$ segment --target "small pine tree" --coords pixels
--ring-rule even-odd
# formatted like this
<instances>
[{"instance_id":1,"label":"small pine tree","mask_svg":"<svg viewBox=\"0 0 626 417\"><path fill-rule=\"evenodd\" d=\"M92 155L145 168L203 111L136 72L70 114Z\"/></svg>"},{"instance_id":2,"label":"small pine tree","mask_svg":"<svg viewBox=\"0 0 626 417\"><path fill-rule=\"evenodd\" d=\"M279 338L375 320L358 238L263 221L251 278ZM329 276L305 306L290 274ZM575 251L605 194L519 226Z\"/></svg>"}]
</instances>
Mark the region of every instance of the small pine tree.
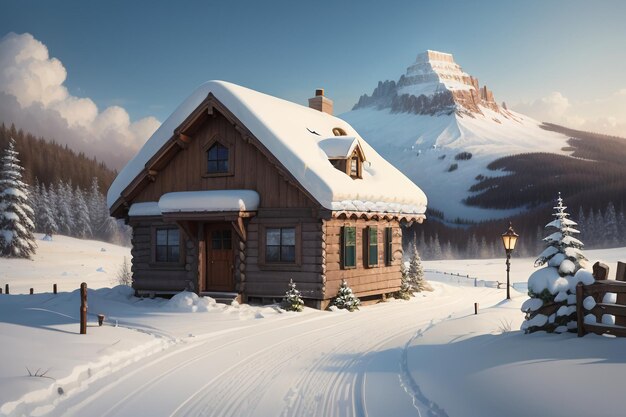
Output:
<instances>
[{"instance_id":1,"label":"small pine tree","mask_svg":"<svg viewBox=\"0 0 626 417\"><path fill-rule=\"evenodd\" d=\"M9 257L29 258L35 253L36 247L34 236L34 211L30 205L28 186L21 180L23 168L18 158L18 153L15 149L15 141L11 138L1 160L2 164L0 175L0 256Z\"/></svg>"},{"instance_id":2,"label":"small pine tree","mask_svg":"<svg viewBox=\"0 0 626 417\"><path fill-rule=\"evenodd\" d=\"M424 275L424 271L419 252L416 245L412 244L410 248L409 259L409 265L407 274L408 278L408 282L411 287L412 291L416 292L427 291L432 291L432 288L425 279Z\"/></svg>"},{"instance_id":3,"label":"small pine tree","mask_svg":"<svg viewBox=\"0 0 626 417\"><path fill-rule=\"evenodd\" d=\"M336 297L332 304L341 309L346 309L351 312L357 310L360 305L360 300L353 294L352 289L348 286L347 282L344 278L339 289Z\"/></svg>"},{"instance_id":4,"label":"small pine tree","mask_svg":"<svg viewBox=\"0 0 626 417\"><path fill-rule=\"evenodd\" d=\"M123 262L118 271L116 276L117 280L117 284L121 285L132 286L132 275L131 268L128 261L126 257L124 257Z\"/></svg>"},{"instance_id":5,"label":"small pine tree","mask_svg":"<svg viewBox=\"0 0 626 417\"><path fill-rule=\"evenodd\" d=\"M288 289L286 292L281 304L282 308L287 311L292 311L301 312L304 307L304 303L301 297L300 291L296 289L296 285L291 278L288 285Z\"/></svg>"},{"instance_id":6,"label":"small pine tree","mask_svg":"<svg viewBox=\"0 0 626 417\"><path fill-rule=\"evenodd\" d=\"M527 314L521 328L527 333L541 330L560 333L576 329L576 307L575 296L577 283L582 282L586 284L593 282L592 273L583 269L586 259L582 252L583 243L572 236L580 232L573 228L578 224L570 219L559 192L554 215L555 219L545 227L558 230L542 240L546 243L546 248L539 256L535 262L535 267L546 266L534 272L528 279L529 299L522 306L522 311ZM550 311L550 315L543 314L545 310Z\"/></svg>"},{"instance_id":7,"label":"small pine tree","mask_svg":"<svg viewBox=\"0 0 626 417\"><path fill-rule=\"evenodd\" d=\"M410 299L413 294L413 289L409 281L408 272L408 268L403 261L401 265L401 286L399 291L395 294L395 298L406 300Z\"/></svg>"}]
</instances>

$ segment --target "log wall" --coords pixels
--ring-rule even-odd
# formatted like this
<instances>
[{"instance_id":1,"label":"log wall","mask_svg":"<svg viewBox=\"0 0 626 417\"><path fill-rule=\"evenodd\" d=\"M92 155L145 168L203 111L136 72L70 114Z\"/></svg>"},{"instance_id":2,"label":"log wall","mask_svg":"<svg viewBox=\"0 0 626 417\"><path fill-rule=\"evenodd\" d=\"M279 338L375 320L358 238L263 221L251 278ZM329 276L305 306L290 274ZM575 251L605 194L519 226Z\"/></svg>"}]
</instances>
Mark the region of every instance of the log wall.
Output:
<instances>
[{"instance_id":1,"label":"log wall","mask_svg":"<svg viewBox=\"0 0 626 417\"><path fill-rule=\"evenodd\" d=\"M398 220L335 219L325 220L323 225L324 237L324 247L323 256L326 262L325 273L325 288L324 299L334 298L344 278L356 295L362 297L399 291L401 283L401 274L400 270L402 259L402 230ZM343 226L356 227L356 268L348 269L343 269L341 260L342 250L341 230ZM365 266L364 245L365 234L367 226L378 226L378 266L370 267ZM384 231L386 227L392 227L392 261L390 266L385 266L384 251Z\"/></svg>"},{"instance_id":2,"label":"log wall","mask_svg":"<svg viewBox=\"0 0 626 417\"><path fill-rule=\"evenodd\" d=\"M274 298L281 298L287 289L287 284L291 278L295 282L303 297L311 299L322 299L325 289L323 276L322 239L322 220L315 218L311 210L260 210L257 216L248 223L245 262L245 288L247 297ZM264 238L262 234L266 227L293 227L297 227L296 248L296 264L289 265L270 264L264 263Z\"/></svg>"},{"instance_id":3,"label":"log wall","mask_svg":"<svg viewBox=\"0 0 626 417\"><path fill-rule=\"evenodd\" d=\"M133 287L136 291L148 293L153 292L178 292L186 289L194 291L198 289L198 253L195 241L187 238L181 229L180 235L181 239L180 243L182 254L180 263L164 264L156 264L153 260L153 239L152 235L154 227L172 227L172 224L163 223L159 218L133 218L130 224L133 230L131 255L132 259Z\"/></svg>"}]
</instances>

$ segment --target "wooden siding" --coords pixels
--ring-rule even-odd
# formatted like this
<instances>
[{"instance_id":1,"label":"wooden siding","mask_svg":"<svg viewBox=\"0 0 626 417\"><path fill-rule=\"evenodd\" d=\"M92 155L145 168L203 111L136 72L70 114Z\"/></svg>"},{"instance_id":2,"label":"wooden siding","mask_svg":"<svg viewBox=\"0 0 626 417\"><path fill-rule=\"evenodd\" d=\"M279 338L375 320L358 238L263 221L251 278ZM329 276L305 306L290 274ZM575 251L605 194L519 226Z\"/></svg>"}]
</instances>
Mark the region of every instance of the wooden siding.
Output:
<instances>
[{"instance_id":1,"label":"wooden siding","mask_svg":"<svg viewBox=\"0 0 626 417\"><path fill-rule=\"evenodd\" d=\"M343 278L347 280L348 284L358 296L367 296L394 292L399 290L401 282L400 268L402 260L402 228L397 220L331 219L323 221L324 241L324 255L326 262L324 299L333 298L336 294ZM356 227L356 268L343 269L341 265L342 247L341 231L343 226ZM370 267L365 266L366 261L364 240L368 226L378 226L378 266ZM384 248L385 227L392 227L393 231L392 236L392 260L391 265L385 266Z\"/></svg>"},{"instance_id":2,"label":"wooden siding","mask_svg":"<svg viewBox=\"0 0 626 417\"><path fill-rule=\"evenodd\" d=\"M259 211L259 215L251 220L247 229L248 239L246 249L246 296L251 297L263 297L267 298L282 297L287 289L288 279L293 279L304 298L322 299L325 290L323 273L322 240L322 221L313 217L310 210L307 216L306 211L288 210L271 210L267 211ZM264 262L263 256L264 252L262 231L267 227L291 227L295 227L298 231L296 238L296 262L292 264L268 264Z\"/></svg>"},{"instance_id":3,"label":"wooden siding","mask_svg":"<svg viewBox=\"0 0 626 417\"><path fill-rule=\"evenodd\" d=\"M198 290L198 279L197 246L194 240L187 239L182 230L180 236L181 262L168 265L154 263L153 233L154 227L172 227L172 223L164 223L155 218L134 219L131 223L133 230L131 253L132 257L133 289L142 292L178 292L186 289L191 290Z\"/></svg>"},{"instance_id":4,"label":"wooden siding","mask_svg":"<svg viewBox=\"0 0 626 417\"><path fill-rule=\"evenodd\" d=\"M154 181L141 190L132 202L158 201L162 195L169 192L184 191L237 189L248 189L257 191L261 197L260 207L289 208L316 207L318 204L305 195L299 188L288 182L269 158L254 145L256 139L249 138L245 141L239 130L216 110L192 135L186 148L179 151L173 159L154 176ZM206 150L215 140L230 148L234 167L230 167L234 175L206 176Z\"/></svg>"}]
</instances>

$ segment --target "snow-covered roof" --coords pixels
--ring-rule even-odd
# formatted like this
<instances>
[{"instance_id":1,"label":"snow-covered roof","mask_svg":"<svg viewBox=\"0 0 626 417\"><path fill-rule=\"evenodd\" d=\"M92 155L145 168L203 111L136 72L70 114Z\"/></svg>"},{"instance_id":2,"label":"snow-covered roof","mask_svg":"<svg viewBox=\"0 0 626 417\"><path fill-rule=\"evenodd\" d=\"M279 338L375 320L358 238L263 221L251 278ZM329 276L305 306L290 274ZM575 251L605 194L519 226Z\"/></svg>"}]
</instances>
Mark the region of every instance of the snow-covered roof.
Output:
<instances>
[{"instance_id":1,"label":"snow-covered roof","mask_svg":"<svg viewBox=\"0 0 626 417\"><path fill-rule=\"evenodd\" d=\"M142 202L138 203L134 203L130 206L128 214L130 216L158 216L162 214L157 202Z\"/></svg>"},{"instance_id":2,"label":"snow-covered roof","mask_svg":"<svg viewBox=\"0 0 626 417\"><path fill-rule=\"evenodd\" d=\"M210 191L195 191L166 193L159 199L158 206L162 213L173 212L209 212L232 211L252 211L257 210L260 199L259 195L256 191L250 190L212 190Z\"/></svg>"},{"instance_id":3,"label":"snow-covered roof","mask_svg":"<svg viewBox=\"0 0 626 417\"><path fill-rule=\"evenodd\" d=\"M405 213L422 214L426 211L427 198L420 188L382 157L345 121L331 115L224 81L209 81L201 86L185 100L151 137L137 154L122 170L109 189L107 199L109 207L113 206L123 191L141 172L150 158L171 138L175 130L202 102L211 93L239 119L252 133L286 168L305 189L324 207L331 210L346 201L372 202L371 206L389 213L402 206ZM333 136L333 128L340 128L350 137L356 138L368 160L363 166L362 179L353 179L333 167L320 143Z\"/></svg>"},{"instance_id":4,"label":"snow-covered roof","mask_svg":"<svg viewBox=\"0 0 626 417\"><path fill-rule=\"evenodd\" d=\"M359 144L357 137L339 136L320 140L319 145L320 147L325 153L329 159L347 158L350 157L354 150Z\"/></svg>"}]
</instances>

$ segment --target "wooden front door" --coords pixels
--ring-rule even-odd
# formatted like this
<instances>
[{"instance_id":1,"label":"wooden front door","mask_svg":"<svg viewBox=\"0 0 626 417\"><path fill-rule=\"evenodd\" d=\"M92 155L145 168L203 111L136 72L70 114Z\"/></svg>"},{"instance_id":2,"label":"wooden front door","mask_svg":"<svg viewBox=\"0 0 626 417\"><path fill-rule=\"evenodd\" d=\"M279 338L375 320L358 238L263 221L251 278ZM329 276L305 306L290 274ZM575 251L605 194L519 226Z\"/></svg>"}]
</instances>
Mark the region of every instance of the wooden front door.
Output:
<instances>
[{"instance_id":1,"label":"wooden front door","mask_svg":"<svg viewBox=\"0 0 626 417\"><path fill-rule=\"evenodd\" d=\"M234 255L232 237L232 229L230 225L216 224L218 225L209 225L206 229L206 257L206 280L205 291L223 291L230 292L235 291L234 276Z\"/></svg>"}]
</instances>

